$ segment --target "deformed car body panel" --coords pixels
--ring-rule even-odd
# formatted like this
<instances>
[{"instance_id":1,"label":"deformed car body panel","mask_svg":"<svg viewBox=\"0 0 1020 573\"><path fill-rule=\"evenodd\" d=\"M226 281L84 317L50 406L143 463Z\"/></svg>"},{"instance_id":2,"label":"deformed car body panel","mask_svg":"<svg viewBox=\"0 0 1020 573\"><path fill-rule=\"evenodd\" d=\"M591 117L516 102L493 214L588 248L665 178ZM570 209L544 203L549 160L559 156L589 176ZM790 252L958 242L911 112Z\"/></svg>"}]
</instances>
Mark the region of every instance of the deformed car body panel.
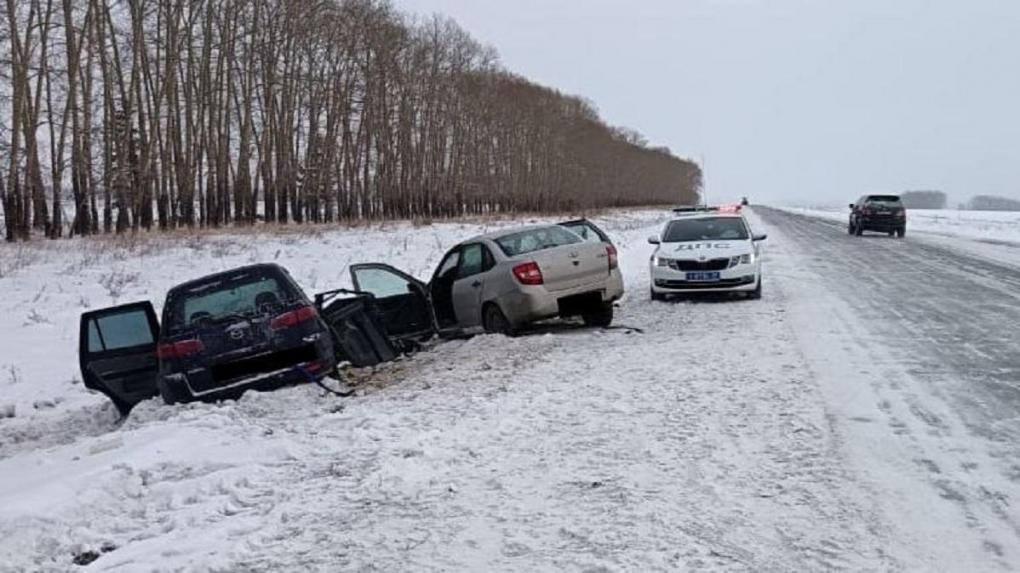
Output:
<instances>
[{"instance_id":1,"label":"deformed car body panel","mask_svg":"<svg viewBox=\"0 0 1020 573\"><path fill-rule=\"evenodd\" d=\"M150 302L142 302L83 313L80 326L79 359L86 386L106 394L124 415L140 401L161 393L166 403L235 396L248 389L266 389L320 379L334 370L336 362L331 333L301 289L283 268L272 263L238 268L177 285L168 292L160 325Z\"/></svg>"}]
</instances>

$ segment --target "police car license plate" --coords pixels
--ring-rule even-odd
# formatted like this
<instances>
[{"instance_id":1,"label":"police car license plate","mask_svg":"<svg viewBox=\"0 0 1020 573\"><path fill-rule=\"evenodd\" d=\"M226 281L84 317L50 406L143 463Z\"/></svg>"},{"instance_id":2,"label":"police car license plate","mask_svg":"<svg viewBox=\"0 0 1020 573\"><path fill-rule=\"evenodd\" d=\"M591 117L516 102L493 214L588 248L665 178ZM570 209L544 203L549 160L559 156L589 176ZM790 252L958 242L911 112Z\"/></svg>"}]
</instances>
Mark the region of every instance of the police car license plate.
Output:
<instances>
[{"instance_id":1,"label":"police car license plate","mask_svg":"<svg viewBox=\"0 0 1020 573\"><path fill-rule=\"evenodd\" d=\"M708 282L720 280L720 272L690 272L686 274L686 280L693 282Z\"/></svg>"}]
</instances>

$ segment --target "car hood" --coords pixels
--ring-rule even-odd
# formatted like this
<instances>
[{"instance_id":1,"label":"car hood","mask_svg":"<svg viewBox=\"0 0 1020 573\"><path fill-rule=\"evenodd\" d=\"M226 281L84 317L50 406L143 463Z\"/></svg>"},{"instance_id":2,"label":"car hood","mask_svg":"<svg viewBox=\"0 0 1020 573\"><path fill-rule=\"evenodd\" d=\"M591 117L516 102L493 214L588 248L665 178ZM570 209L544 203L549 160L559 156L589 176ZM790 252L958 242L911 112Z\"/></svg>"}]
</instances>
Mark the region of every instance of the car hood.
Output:
<instances>
[{"instance_id":1,"label":"car hood","mask_svg":"<svg viewBox=\"0 0 1020 573\"><path fill-rule=\"evenodd\" d=\"M662 243L659 248L659 254L665 257L683 259L716 258L736 256L753 253L754 249L752 241L748 240L720 240L716 241L700 241L669 243Z\"/></svg>"}]
</instances>

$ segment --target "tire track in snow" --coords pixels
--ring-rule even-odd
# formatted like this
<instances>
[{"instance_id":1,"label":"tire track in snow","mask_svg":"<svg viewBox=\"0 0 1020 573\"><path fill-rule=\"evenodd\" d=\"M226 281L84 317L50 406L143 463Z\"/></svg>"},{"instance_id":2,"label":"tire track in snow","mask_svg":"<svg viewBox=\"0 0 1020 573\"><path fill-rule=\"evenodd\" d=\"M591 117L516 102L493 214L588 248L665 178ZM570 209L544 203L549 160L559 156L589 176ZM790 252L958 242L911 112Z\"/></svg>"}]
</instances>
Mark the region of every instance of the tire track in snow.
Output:
<instances>
[{"instance_id":1,"label":"tire track in snow","mask_svg":"<svg viewBox=\"0 0 1020 573\"><path fill-rule=\"evenodd\" d=\"M859 398L871 395L880 417L885 419L890 431L878 457L900 451L904 463L880 477L882 485L904 493L904 482L926 482L932 493L916 495L906 510L922 520L938 519L947 523L939 529L957 532L950 538L937 534L912 547L912 557L938 566L997 567L1011 569L1009 549L1020 543L1020 517L1010 506L1020 493L1016 461L1020 422L1016 413L1020 405L1016 348L1020 310L1013 285L1020 285L1020 271L912 240L850 237L838 224L777 211L761 210L761 216L811 264L800 268L785 267L788 278L801 284L801 297L826 301L817 311L818 319L835 323L826 337L850 345L842 355L828 352L829 359L839 357L852 384L867 383L869 390L846 396L845 410L867 410ZM932 508L919 507L924 498ZM859 431L846 427L851 437Z\"/></svg>"}]
</instances>

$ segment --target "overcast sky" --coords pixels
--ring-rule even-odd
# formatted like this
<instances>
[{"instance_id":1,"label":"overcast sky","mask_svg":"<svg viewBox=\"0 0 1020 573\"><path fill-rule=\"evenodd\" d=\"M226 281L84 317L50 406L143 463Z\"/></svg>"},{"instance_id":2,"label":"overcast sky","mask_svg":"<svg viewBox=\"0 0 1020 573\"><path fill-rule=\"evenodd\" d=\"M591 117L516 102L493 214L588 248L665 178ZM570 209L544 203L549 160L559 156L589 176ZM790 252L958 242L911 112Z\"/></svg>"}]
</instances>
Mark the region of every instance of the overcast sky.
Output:
<instances>
[{"instance_id":1,"label":"overcast sky","mask_svg":"<svg viewBox=\"0 0 1020 573\"><path fill-rule=\"evenodd\" d=\"M845 204L863 192L942 189L954 203L985 192L1020 198L1020 0L518 0L392 0L406 13L450 15L480 41L497 48L506 67L531 79L592 100L608 122L638 129L656 144L667 145L677 154L705 161L710 200L747 196L762 202Z\"/></svg>"}]
</instances>

